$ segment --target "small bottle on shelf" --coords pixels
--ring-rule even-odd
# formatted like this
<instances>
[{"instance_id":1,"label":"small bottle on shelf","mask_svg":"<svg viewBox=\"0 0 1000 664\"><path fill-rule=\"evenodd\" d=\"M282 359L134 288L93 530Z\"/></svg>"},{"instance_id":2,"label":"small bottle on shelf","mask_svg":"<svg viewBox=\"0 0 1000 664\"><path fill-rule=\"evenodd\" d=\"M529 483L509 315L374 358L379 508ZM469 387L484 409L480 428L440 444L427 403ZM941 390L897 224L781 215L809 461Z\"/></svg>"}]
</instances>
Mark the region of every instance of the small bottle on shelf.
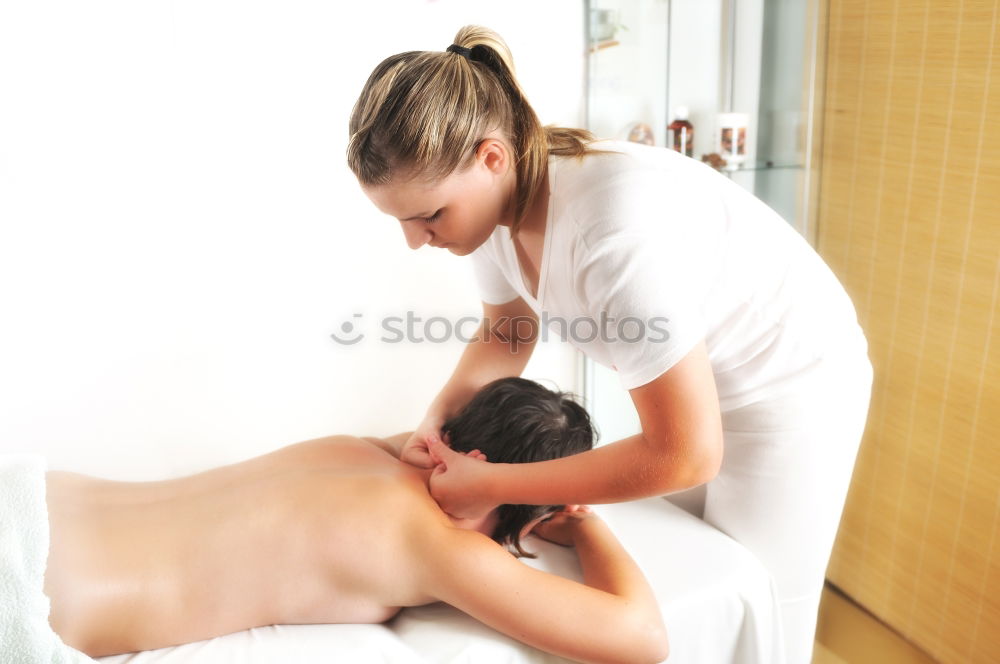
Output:
<instances>
[{"instance_id":1,"label":"small bottle on shelf","mask_svg":"<svg viewBox=\"0 0 1000 664\"><path fill-rule=\"evenodd\" d=\"M689 113L689 109L685 106L676 106L674 114L674 119L668 126L668 147L689 157L693 156L693 143L694 127L688 119Z\"/></svg>"},{"instance_id":2,"label":"small bottle on shelf","mask_svg":"<svg viewBox=\"0 0 1000 664\"><path fill-rule=\"evenodd\" d=\"M733 170L739 168L746 158L747 146L747 130L749 122L749 116L744 113L720 113L719 118L719 130L717 148L720 156L728 162L727 169Z\"/></svg>"}]
</instances>

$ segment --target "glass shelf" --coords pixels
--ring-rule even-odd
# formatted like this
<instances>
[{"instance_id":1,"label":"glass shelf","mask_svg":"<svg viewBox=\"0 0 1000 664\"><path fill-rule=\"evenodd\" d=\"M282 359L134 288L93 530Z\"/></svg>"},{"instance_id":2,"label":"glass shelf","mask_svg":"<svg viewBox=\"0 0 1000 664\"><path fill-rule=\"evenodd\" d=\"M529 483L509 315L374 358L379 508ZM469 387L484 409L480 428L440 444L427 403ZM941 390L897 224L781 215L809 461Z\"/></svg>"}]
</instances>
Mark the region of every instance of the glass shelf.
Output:
<instances>
[{"instance_id":1,"label":"glass shelf","mask_svg":"<svg viewBox=\"0 0 1000 664\"><path fill-rule=\"evenodd\" d=\"M668 146L668 128L677 106L687 106L694 129L692 157L701 161L705 155L720 153L719 128L723 113L739 112L747 117L746 161L735 167L723 166L719 170L768 204L798 230L809 238L812 194L811 181L812 124L817 0L790 2L786 0L585 0L587 59L586 126L600 137L626 139L631 135L658 146Z\"/></svg>"},{"instance_id":2,"label":"glass shelf","mask_svg":"<svg viewBox=\"0 0 1000 664\"><path fill-rule=\"evenodd\" d=\"M734 167L728 165L719 169L723 172L742 171L757 171L780 170L800 170L804 168L804 165L800 163L776 163L772 161L756 161L749 163L744 163Z\"/></svg>"}]
</instances>

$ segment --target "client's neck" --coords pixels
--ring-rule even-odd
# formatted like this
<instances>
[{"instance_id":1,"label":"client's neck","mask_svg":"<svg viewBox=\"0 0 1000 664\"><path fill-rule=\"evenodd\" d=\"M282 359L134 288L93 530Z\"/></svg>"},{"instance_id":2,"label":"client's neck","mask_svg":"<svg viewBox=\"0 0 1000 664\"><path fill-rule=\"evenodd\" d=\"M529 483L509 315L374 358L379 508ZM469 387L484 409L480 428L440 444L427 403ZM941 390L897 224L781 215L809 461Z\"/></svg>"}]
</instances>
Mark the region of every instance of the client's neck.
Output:
<instances>
[{"instance_id":1,"label":"client's neck","mask_svg":"<svg viewBox=\"0 0 1000 664\"><path fill-rule=\"evenodd\" d=\"M455 517L442 510L456 528L478 531L491 538L495 529L498 518L498 509L495 509L486 515L477 519L464 519ZM415 470L419 473L430 495L430 490L429 481L434 469L428 469L416 468Z\"/></svg>"}]
</instances>

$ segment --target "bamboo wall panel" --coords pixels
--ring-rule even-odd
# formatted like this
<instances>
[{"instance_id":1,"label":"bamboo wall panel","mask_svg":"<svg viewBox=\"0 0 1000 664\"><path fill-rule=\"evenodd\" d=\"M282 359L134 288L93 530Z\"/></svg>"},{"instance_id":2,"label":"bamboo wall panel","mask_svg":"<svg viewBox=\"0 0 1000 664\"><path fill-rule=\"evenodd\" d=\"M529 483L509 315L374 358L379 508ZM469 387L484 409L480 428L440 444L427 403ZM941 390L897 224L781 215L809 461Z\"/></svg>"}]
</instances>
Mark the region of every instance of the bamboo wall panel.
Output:
<instances>
[{"instance_id":1,"label":"bamboo wall panel","mask_svg":"<svg viewBox=\"0 0 1000 664\"><path fill-rule=\"evenodd\" d=\"M869 421L828 574L833 583L912 642L942 662L1000 662L1000 315L1000 61L999 0L829 0L826 79L817 247L851 293L869 339L875 377Z\"/></svg>"}]
</instances>

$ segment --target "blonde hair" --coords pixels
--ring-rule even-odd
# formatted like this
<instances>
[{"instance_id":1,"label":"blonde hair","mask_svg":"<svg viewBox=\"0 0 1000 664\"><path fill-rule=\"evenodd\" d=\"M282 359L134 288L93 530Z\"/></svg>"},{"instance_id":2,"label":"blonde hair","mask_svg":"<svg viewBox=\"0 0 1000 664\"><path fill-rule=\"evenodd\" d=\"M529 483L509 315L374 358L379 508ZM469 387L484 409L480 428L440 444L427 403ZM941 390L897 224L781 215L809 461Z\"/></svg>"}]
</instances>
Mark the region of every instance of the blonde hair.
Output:
<instances>
[{"instance_id":1,"label":"blonde hair","mask_svg":"<svg viewBox=\"0 0 1000 664\"><path fill-rule=\"evenodd\" d=\"M468 57L448 51L408 51L388 57L373 70L353 109L349 124L348 165L363 186L387 185L397 176L435 182L472 165L475 151L487 133L498 128L510 140L516 176L514 219L510 232L515 233L544 180L549 154L581 158L587 154L605 152L587 146L596 139L592 133L583 129L541 125L516 79L512 56L505 42L495 31L470 24L459 29L453 43L470 51Z\"/></svg>"}]
</instances>

